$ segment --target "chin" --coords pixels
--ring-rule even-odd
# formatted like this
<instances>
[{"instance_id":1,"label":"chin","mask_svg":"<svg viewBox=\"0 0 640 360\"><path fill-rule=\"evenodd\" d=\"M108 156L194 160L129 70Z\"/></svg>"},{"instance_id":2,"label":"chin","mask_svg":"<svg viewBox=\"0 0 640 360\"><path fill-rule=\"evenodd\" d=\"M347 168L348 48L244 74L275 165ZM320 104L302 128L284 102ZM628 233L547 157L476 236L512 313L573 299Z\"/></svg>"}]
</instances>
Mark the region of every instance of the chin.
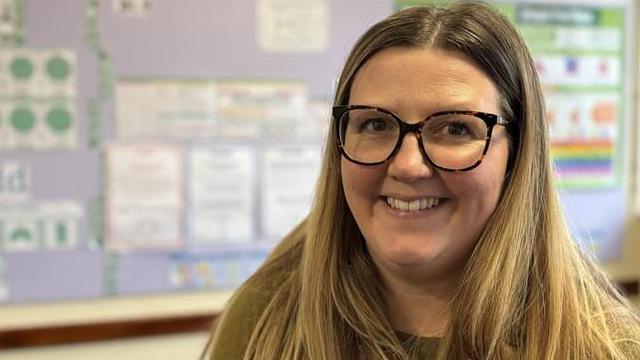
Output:
<instances>
[{"instance_id":1,"label":"chin","mask_svg":"<svg viewBox=\"0 0 640 360\"><path fill-rule=\"evenodd\" d=\"M420 268L429 267L429 265L434 263L436 257L432 256L417 256L414 254L405 254L407 255L399 256L395 255L387 258L386 259L393 267L405 269L407 270Z\"/></svg>"},{"instance_id":2,"label":"chin","mask_svg":"<svg viewBox=\"0 0 640 360\"><path fill-rule=\"evenodd\" d=\"M411 244L408 246L398 246L395 248L390 248L382 249L382 252L379 257L393 267L409 269L412 268L422 268L435 262L439 257L438 251L432 246L415 246L415 244Z\"/></svg>"}]
</instances>

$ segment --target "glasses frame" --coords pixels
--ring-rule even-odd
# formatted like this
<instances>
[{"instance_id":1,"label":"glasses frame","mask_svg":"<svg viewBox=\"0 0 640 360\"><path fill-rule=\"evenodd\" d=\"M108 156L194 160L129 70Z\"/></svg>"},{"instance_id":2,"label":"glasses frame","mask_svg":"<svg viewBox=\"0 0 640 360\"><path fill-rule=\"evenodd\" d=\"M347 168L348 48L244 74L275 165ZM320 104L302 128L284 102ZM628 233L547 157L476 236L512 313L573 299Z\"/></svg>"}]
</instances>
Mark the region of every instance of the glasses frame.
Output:
<instances>
[{"instance_id":1,"label":"glasses frame","mask_svg":"<svg viewBox=\"0 0 640 360\"><path fill-rule=\"evenodd\" d=\"M343 156L350 161L359 165L372 166L378 165L389 162L397 153L400 148L405 135L410 132L415 133L419 141L419 148L421 153L430 165L441 170L453 172L462 172L471 170L478 166L484 158L488 150L494 126L499 125L505 126L509 132L512 123L501 116L495 114L477 111L458 110L442 111L434 113L430 115L422 121L412 124L406 123L398 116L391 111L379 107L367 105L335 105L332 109L338 145ZM478 160L473 164L467 167L460 169L447 168L439 165L433 162L426 151L422 137L422 131L425 123L431 118L447 114L457 114L472 115L484 121L487 127L487 131L484 149ZM364 109L375 110L389 115L398 123L400 130L396 144L388 157L382 161L371 163L365 163L351 158L346 152L340 136L340 121L343 115L349 110Z\"/></svg>"}]
</instances>

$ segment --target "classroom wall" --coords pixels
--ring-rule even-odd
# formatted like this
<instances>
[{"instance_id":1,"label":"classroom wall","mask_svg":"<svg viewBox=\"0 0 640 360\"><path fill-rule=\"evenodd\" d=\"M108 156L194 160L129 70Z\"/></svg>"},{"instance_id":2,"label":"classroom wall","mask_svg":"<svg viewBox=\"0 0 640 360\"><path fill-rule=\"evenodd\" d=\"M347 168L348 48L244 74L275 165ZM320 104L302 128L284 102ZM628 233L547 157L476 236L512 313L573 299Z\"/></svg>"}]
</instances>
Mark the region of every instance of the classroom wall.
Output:
<instances>
[{"instance_id":1,"label":"classroom wall","mask_svg":"<svg viewBox=\"0 0 640 360\"><path fill-rule=\"evenodd\" d=\"M4 351L0 351L0 357L4 359L20 359L24 360L46 358L52 359L73 358L117 359L135 359L160 359L195 358L203 346L206 338L206 333L191 333L185 334L116 341ZM628 73L633 74L637 80L627 100L630 111L628 135L629 156L627 156L624 183L625 192L624 231L622 246L619 257L603 263L603 267L617 280L640 279L640 220L635 213L635 199L638 194L636 183L638 177L636 173L638 160L636 143L638 128L636 119L638 118L638 84L640 80L637 69L638 49L637 41L633 44L632 57L634 66L627 69ZM345 5L344 11L359 14L360 18L354 28L363 28L382 16L389 8L387 2L373 5L373 9L363 14L363 10L354 5ZM90 307L78 307L74 311L77 318L91 318L97 312ZM173 66L164 58L158 59L161 69L169 72ZM317 78L310 81L316 84L315 88L329 89L324 79ZM341 39L340 46L344 52L355 38L351 36L347 39ZM187 307L175 310L176 314L189 313ZM31 310L25 316L40 317L36 310ZM640 298L636 296L631 299L640 307ZM144 68L143 64L137 64L134 69L139 70ZM28 3L32 7L39 6L36 1ZM228 63L229 68L243 65ZM136 50L123 48L122 53ZM202 309L211 309L210 305L203 305ZM116 68L118 61L127 62L125 58L116 60ZM161 308L160 313L166 313L166 308ZM221 304L215 304L215 309L221 308ZM18 312L25 309L17 307ZM334 39L341 38L334 34ZM215 53L206 56L214 57ZM2 313L3 309L0 309L0 318ZM279 69L284 73L286 69ZM637 35L637 23L635 27ZM120 36L126 36L124 32Z\"/></svg>"}]
</instances>

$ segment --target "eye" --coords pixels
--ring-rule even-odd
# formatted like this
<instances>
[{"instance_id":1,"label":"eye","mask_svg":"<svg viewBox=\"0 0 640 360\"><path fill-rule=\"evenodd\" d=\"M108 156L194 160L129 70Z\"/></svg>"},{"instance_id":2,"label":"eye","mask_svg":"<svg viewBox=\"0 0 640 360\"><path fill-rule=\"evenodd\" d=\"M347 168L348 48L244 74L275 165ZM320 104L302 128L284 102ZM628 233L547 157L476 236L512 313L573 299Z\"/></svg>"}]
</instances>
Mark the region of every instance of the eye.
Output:
<instances>
[{"instance_id":1,"label":"eye","mask_svg":"<svg viewBox=\"0 0 640 360\"><path fill-rule=\"evenodd\" d=\"M486 135L487 129L485 122L481 119L473 115L467 114L442 114L434 117L426 121L423 131L427 136L439 139L439 140L432 139L431 141L472 141L484 139Z\"/></svg>"},{"instance_id":2,"label":"eye","mask_svg":"<svg viewBox=\"0 0 640 360\"><path fill-rule=\"evenodd\" d=\"M389 130L390 128L389 120L380 118L373 118L363 121L358 128L362 131L375 132L381 132Z\"/></svg>"},{"instance_id":3,"label":"eye","mask_svg":"<svg viewBox=\"0 0 640 360\"><path fill-rule=\"evenodd\" d=\"M446 125L446 126L444 130L446 131L448 135L459 136L464 136L469 134L469 130L465 124L461 122L457 122L453 121Z\"/></svg>"}]
</instances>

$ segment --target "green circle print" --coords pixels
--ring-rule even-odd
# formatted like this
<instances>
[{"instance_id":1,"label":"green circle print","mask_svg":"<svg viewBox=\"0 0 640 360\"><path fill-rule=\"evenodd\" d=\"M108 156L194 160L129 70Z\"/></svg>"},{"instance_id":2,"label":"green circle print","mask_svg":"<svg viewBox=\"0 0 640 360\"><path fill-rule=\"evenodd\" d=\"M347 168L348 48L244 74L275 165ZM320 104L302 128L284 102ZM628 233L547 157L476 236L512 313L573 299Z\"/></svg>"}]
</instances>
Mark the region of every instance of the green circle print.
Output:
<instances>
[{"instance_id":1,"label":"green circle print","mask_svg":"<svg viewBox=\"0 0 640 360\"><path fill-rule=\"evenodd\" d=\"M30 110L22 108L24 109L17 109L13 111L10 117L10 121L14 128L19 131L25 133L31 130L35 123L35 117L34 113Z\"/></svg>"},{"instance_id":2,"label":"green circle print","mask_svg":"<svg viewBox=\"0 0 640 360\"><path fill-rule=\"evenodd\" d=\"M65 109L59 108L50 110L47 114L46 119L48 126L55 131L59 132L63 132L69 128L71 123L71 116L69 112Z\"/></svg>"},{"instance_id":3,"label":"green circle print","mask_svg":"<svg viewBox=\"0 0 640 360\"><path fill-rule=\"evenodd\" d=\"M23 80L28 79L32 75L33 71L33 65L30 59L23 57L14 58L10 65L10 69L13 76L18 79Z\"/></svg>"},{"instance_id":4,"label":"green circle print","mask_svg":"<svg viewBox=\"0 0 640 360\"><path fill-rule=\"evenodd\" d=\"M47 62L46 67L47 72L52 79L61 81L67 78L70 72L70 66L68 62L63 58L57 56L52 58Z\"/></svg>"}]
</instances>

